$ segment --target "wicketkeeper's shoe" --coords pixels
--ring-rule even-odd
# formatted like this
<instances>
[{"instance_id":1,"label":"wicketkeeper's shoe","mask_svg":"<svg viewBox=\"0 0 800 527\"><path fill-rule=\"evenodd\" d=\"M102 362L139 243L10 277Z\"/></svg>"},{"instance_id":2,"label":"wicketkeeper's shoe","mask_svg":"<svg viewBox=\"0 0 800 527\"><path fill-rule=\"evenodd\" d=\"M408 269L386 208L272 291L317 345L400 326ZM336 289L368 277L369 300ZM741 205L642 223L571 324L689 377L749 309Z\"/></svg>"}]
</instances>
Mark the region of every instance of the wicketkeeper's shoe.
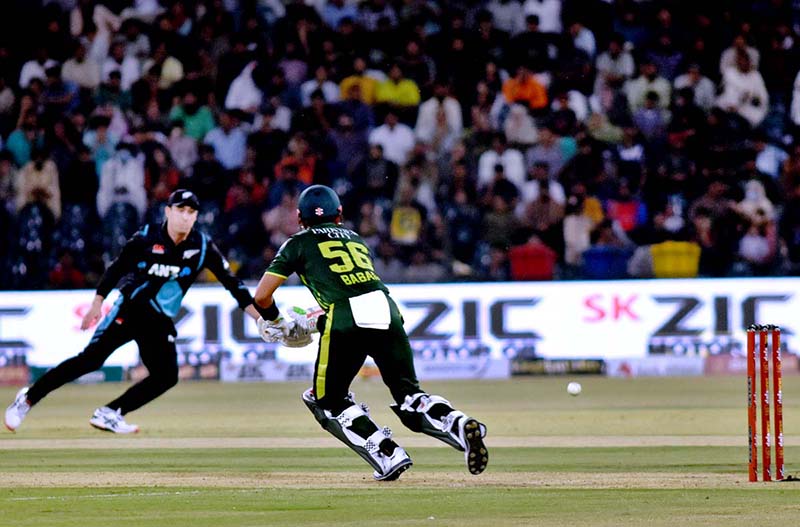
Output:
<instances>
[{"instance_id":1,"label":"wicketkeeper's shoe","mask_svg":"<svg viewBox=\"0 0 800 527\"><path fill-rule=\"evenodd\" d=\"M392 455L388 456L381 454L381 463L384 468L382 473L375 471L373 475L374 479L378 481L393 481L398 479L402 473L411 467L413 463L409 456L402 447L398 446L394 448Z\"/></svg>"},{"instance_id":2,"label":"wicketkeeper's shoe","mask_svg":"<svg viewBox=\"0 0 800 527\"><path fill-rule=\"evenodd\" d=\"M31 408L31 405L28 401L27 397L28 387L24 387L17 392L14 402L9 406L7 408L5 412L5 425L7 429L13 432L19 427Z\"/></svg>"},{"instance_id":3,"label":"wicketkeeper's shoe","mask_svg":"<svg viewBox=\"0 0 800 527\"><path fill-rule=\"evenodd\" d=\"M486 434L486 426L474 419L465 417L461 419L458 424L459 432L465 446L465 458L468 470L471 474L476 475L481 473L485 470L488 463L488 450L485 445L483 439Z\"/></svg>"},{"instance_id":4,"label":"wicketkeeper's shoe","mask_svg":"<svg viewBox=\"0 0 800 527\"><path fill-rule=\"evenodd\" d=\"M139 429L138 425L127 424L120 410L113 410L107 407L102 407L95 410L94 414L90 420L90 424L94 427L98 429L119 434L124 434L137 433Z\"/></svg>"}]
</instances>

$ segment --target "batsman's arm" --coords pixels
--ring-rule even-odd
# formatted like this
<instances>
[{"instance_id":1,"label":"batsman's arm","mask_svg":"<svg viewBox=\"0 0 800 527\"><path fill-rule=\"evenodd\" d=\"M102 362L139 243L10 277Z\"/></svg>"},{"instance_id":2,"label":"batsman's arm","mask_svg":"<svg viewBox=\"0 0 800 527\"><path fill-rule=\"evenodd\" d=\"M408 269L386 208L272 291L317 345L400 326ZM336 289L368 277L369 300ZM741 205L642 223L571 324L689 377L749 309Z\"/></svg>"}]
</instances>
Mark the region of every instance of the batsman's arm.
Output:
<instances>
[{"instance_id":1,"label":"batsman's arm","mask_svg":"<svg viewBox=\"0 0 800 527\"><path fill-rule=\"evenodd\" d=\"M282 276L273 273L267 272L262 277L258 283L254 297L256 308L265 320L274 320L281 316L273 297L275 291L282 285L286 278Z\"/></svg>"}]
</instances>

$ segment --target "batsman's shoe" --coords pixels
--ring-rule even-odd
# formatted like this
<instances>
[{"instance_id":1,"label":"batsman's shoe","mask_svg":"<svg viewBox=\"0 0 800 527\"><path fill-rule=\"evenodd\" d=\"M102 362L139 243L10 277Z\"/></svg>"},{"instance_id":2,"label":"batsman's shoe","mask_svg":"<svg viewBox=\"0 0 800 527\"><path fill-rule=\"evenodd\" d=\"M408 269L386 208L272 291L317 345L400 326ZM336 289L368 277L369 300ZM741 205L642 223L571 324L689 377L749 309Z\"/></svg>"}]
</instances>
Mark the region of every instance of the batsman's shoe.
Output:
<instances>
[{"instance_id":1,"label":"batsman's shoe","mask_svg":"<svg viewBox=\"0 0 800 527\"><path fill-rule=\"evenodd\" d=\"M28 387L24 387L17 392L14 402L8 406L5 412L5 425L7 429L13 432L19 427L31 408L31 406L27 398Z\"/></svg>"},{"instance_id":2,"label":"batsman's shoe","mask_svg":"<svg viewBox=\"0 0 800 527\"><path fill-rule=\"evenodd\" d=\"M488 463L488 450L485 445L483 439L486 434L486 426L472 418L462 418L458 424L459 433L464 442L465 450L465 458L468 470L471 474L476 475L481 473L485 470Z\"/></svg>"},{"instance_id":3,"label":"batsman's shoe","mask_svg":"<svg viewBox=\"0 0 800 527\"><path fill-rule=\"evenodd\" d=\"M124 434L137 433L139 429L138 425L128 424L122 415L120 410L113 410L107 407L102 407L95 410L94 414L90 420L90 424L94 427L98 429L119 434Z\"/></svg>"},{"instance_id":4,"label":"batsman's shoe","mask_svg":"<svg viewBox=\"0 0 800 527\"><path fill-rule=\"evenodd\" d=\"M373 478L378 481L393 481L398 479L402 473L410 468L413 464L411 459L402 447L396 446L392 454L388 456L381 454L381 465L383 465L383 472L374 471Z\"/></svg>"}]
</instances>

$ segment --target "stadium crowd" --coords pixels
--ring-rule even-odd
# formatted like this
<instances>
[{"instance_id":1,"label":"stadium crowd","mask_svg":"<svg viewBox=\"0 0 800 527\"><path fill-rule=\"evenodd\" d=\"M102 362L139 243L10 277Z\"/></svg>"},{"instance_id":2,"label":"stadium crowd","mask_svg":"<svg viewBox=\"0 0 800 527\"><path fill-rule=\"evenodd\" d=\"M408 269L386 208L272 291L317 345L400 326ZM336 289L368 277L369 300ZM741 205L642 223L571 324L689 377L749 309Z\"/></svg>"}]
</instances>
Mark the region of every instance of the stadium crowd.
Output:
<instances>
[{"instance_id":1,"label":"stadium crowd","mask_svg":"<svg viewBox=\"0 0 800 527\"><path fill-rule=\"evenodd\" d=\"M142 222L159 220L166 198L174 188L191 188L203 201L199 223L217 241L242 279L257 278L280 246L298 227L295 204L300 190L313 183L330 184L342 196L347 223L373 244L378 275L392 282L799 274L800 258L800 13L796 0L732 0L728 2L618 0L5 0L0 8L0 232L0 289L74 288L95 285L105 265Z\"/></svg>"}]
</instances>

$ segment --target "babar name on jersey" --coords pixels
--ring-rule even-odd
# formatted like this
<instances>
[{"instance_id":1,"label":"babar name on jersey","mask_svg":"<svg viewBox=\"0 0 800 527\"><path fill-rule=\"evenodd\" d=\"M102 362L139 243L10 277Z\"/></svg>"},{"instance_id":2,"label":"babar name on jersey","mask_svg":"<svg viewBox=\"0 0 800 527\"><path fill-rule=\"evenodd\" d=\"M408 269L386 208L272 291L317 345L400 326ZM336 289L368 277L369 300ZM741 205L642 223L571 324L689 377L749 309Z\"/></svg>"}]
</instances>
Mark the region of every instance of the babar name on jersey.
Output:
<instances>
[{"instance_id":1,"label":"babar name on jersey","mask_svg":"<svg viewBox=\"0 0 800 527\"><path fill-rule=\"evenodd\" d=\"M346 285L352 285L374 281L379 280L379 278L374 272L370 271L362 271L364 272L359 272L343 274L339 276Z\"/></svg>"},{"instance_id":2,"label":"babar name on jersey","mask_svg":"<svg viewBox=\"0 0 800 527\"><path fill-rule=\"evenodd\" d=\"M148 270L147 274L153 276L169 278L176 278L180 274L181 268L177 266L155 263L154 262Z\"/></svg>"}]
</instances>

